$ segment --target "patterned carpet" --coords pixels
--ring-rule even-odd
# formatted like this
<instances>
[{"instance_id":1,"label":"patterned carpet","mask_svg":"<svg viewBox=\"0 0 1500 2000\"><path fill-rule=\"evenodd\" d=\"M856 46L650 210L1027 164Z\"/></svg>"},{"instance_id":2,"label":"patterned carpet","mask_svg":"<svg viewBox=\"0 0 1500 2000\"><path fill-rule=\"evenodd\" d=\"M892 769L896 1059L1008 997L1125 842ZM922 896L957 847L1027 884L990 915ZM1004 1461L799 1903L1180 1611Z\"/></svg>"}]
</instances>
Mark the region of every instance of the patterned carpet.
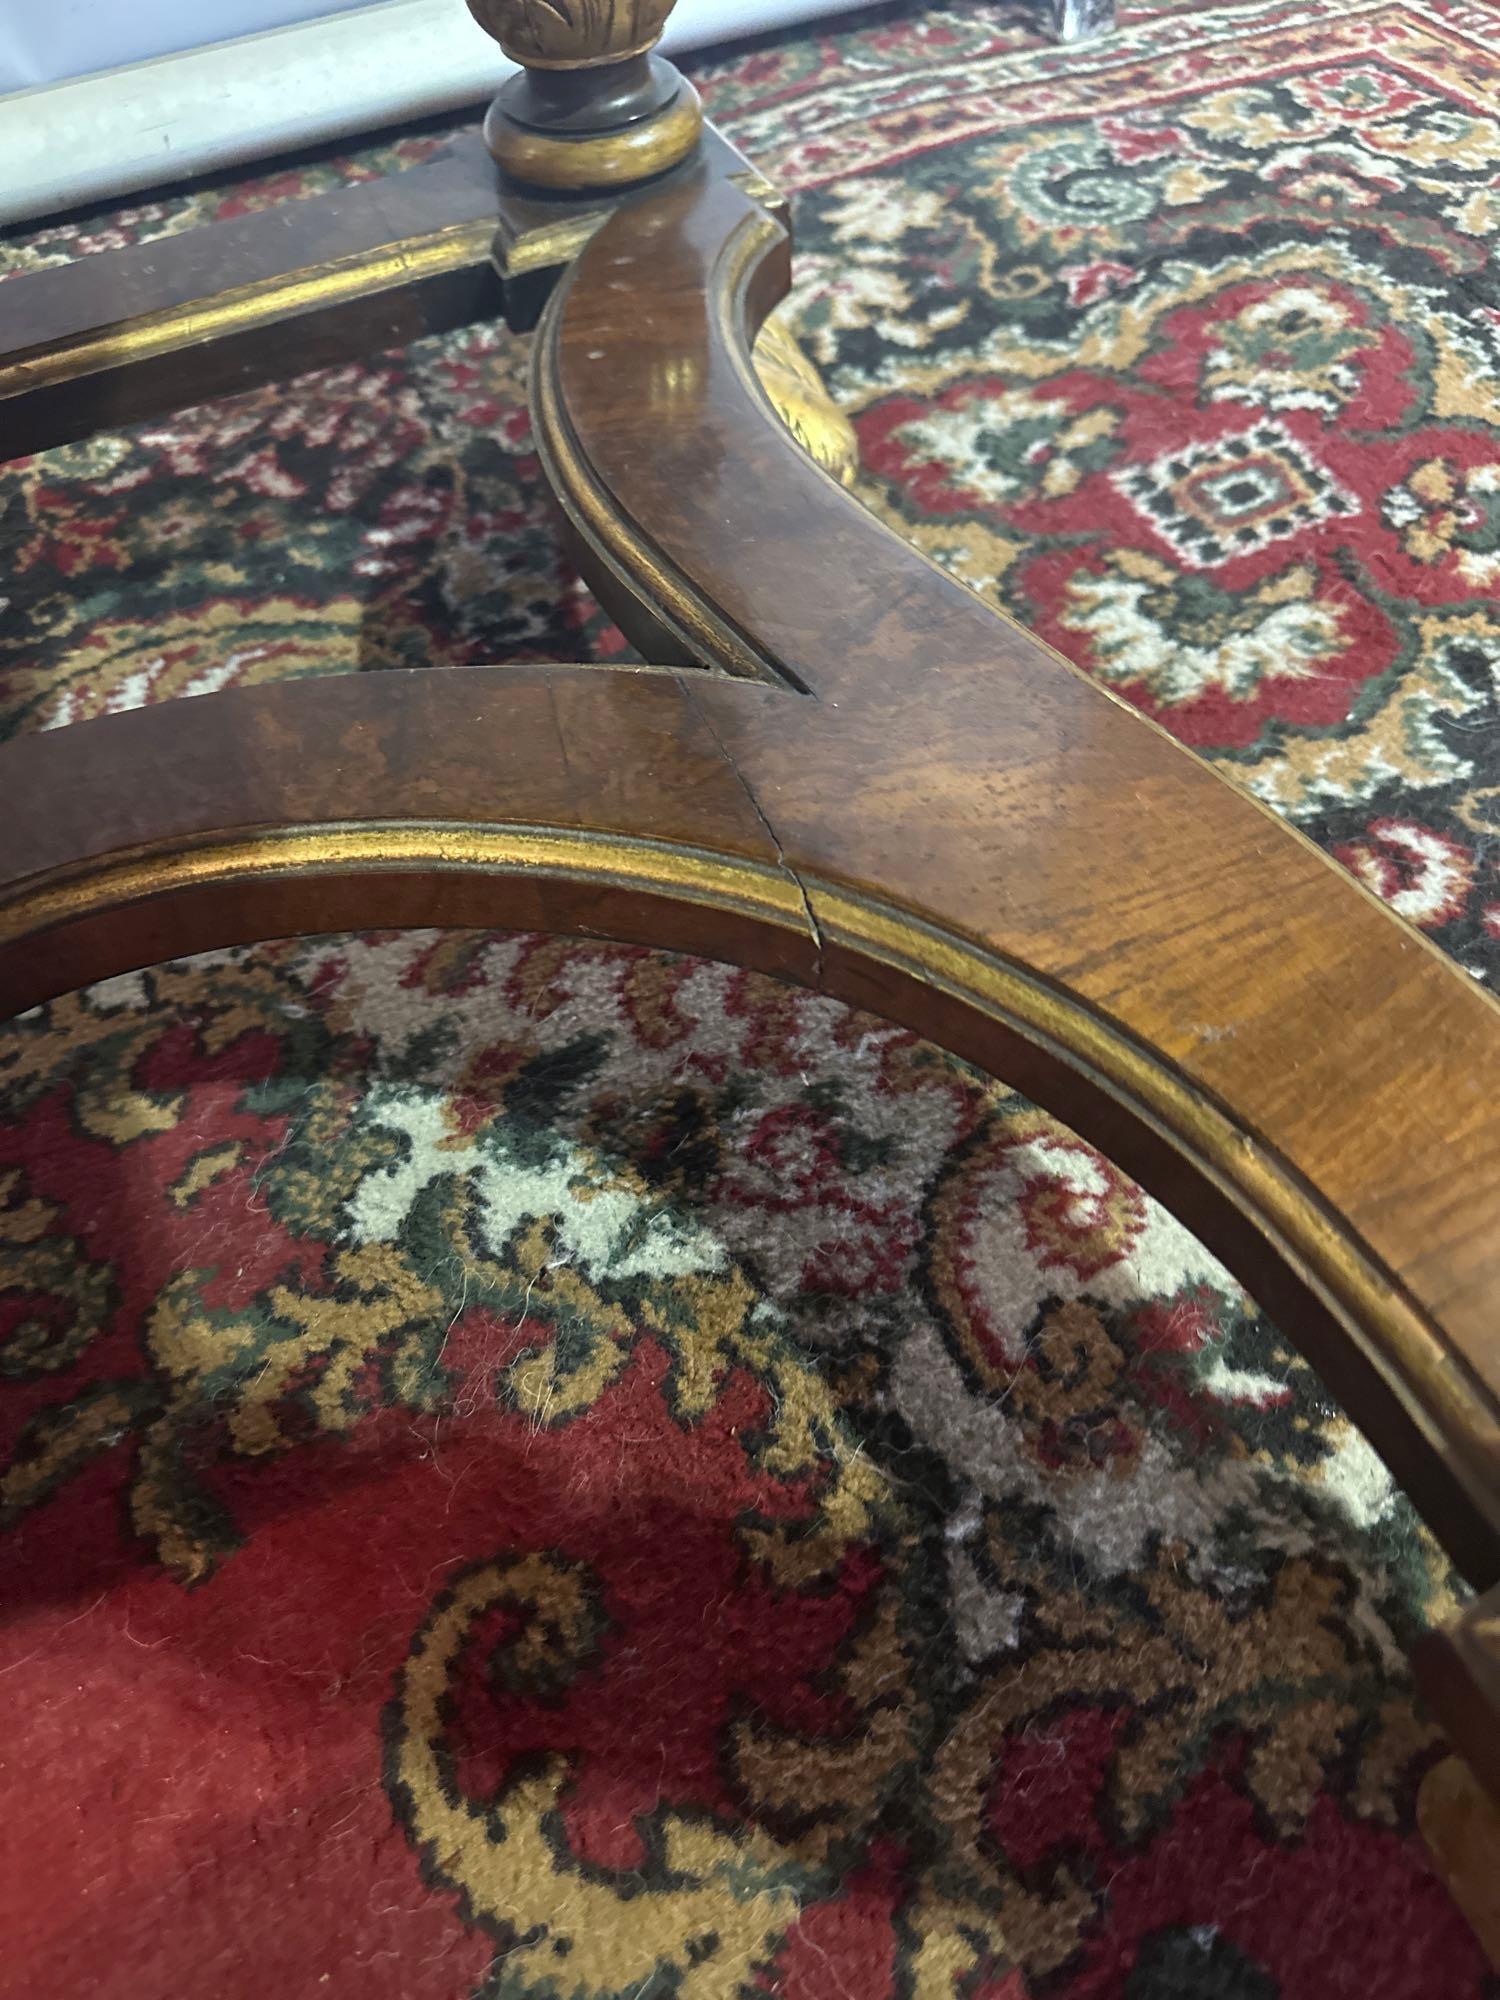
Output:
<instances>
[{"instance_id":1,"label":"patterned carpet","mask_svg":"<svg viewBox=\"0 0 1500 2000\"><path fill-rule=\"evenodd\" d=\"M1499 1991L1415 1833L1415 1790L1441 1746L1411 1695L1401 1644L1454 1598L1446 1566L1359 1436L1222 1268L1106 1161L1011 1093L880 1022L715 965L530 938L379 935L232 952L119 980L31 1016L0 1038L0 1679L0 1994L365 2000L1476 2000ZM1500 614L1500 11L1464 0L1137 10L1110 41L1058 52L1017 12L985 6L887 13L695 66L712 115L798 200L797 326L861 433L869 505L1296 821L1482 978L1497 969ZM486 327L32 460L0 472L0 718L11 733L255 680L416 664L619 656L623 649L554 544L523 407L524 345ZM12 273L417 162L443 143L439 129L12 240Z\"/></svg>"}]
</instances>

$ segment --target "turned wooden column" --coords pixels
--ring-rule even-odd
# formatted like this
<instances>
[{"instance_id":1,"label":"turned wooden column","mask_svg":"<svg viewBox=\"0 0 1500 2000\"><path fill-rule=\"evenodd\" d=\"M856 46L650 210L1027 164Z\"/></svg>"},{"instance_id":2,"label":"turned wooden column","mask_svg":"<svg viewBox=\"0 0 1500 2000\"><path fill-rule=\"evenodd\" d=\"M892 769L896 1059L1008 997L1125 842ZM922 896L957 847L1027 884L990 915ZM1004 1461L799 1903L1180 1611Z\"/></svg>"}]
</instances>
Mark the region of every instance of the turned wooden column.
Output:
<instances>
[{"instance_id":1,"label":"turned wooden column","mask_svg":"<svg viewBox=\"0 0 1500 2000\"><path fill-rule=\"evenodd\" d=\"M486 144L504 172L522 186L573 194L620 190L654 178L682 162L698 145L703 113L695 89L670 63L652 54L675 0L467 0L475 19L523 69L500 90L485 124Z\"/></svg>"}]
</instances>

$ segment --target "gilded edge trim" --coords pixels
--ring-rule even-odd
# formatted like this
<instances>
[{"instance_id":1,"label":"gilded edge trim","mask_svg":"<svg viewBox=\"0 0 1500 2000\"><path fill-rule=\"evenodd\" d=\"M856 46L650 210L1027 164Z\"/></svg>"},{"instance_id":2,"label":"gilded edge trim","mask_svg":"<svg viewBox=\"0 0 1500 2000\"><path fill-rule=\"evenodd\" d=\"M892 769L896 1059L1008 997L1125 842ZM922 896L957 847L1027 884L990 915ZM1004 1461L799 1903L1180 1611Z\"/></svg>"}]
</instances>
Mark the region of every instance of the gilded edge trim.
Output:
<instances>
[{"instance_id":1,"label":"gilded edge trim","mask_svg":"<svg viewBox=\"0 0 1500 2000\"><path fill-rule=\"evenodd\" d=\"M676 844L556 828L374 823L206 839L176 851L135 850L31 884L0 907L0 946L14 946L51 928L168 894L240 881L426 868L498 876L541 875L710 906L827 946L833 943L947 993L963 1006L1050 1053L1142 1119L1259 1228L1288 1267L1311 1289L1379 1377L1430 1449L1460 1481L1478 1518L1500 1537L1500 1494L1492 1472L1500 1453L1500 1409L1441 1333L1288 1167L1255 1143L1223 1108L1190 1087L1171 1067L1074 997L1043 984L1023 969L897 908L850 895L834 885L759 863Z\"/></svg>"},{"instance_id":2,"label":"gilded edge trim","mask_svg":"<svg viewBox=\"0 0 1500 2000\"><path fill-rule=\"evenodd\" d=\"M1500 1407L1492 1391L1441 1330L1294 1170L1253 1139L1228 1111L1180 1077L1171 1065L1076 999L952 933L939 930L896 908L853 896L804 876L810 906L825 944L841 944L948 995L1048 1052L1137 1115L1258 1228L1297 1277L1314 1293L1391 1393L1428 1446L1462 1485L1476 1511L1500 1539Z\"/></svg>"},{"instance_id":3,"label":"gilded edge trim","mask_svg":"<svg viewBox=\"0 0 1500 2000\"><path fill-rule=\"evenodd\" d=\"M501 169L525 185L582 194L599 190L621 191L659 176L687 158L697 144L703 127L702 107L696 91L684 80L676 98L658 114L617 130L582 137L542 131L516 123L506 115L502 96L492 108L484 127L486 144Z\"/></svg>"},{"instance_id":4,"label":"gilded edge trim","mask_svg":"<svg viewBox=\"0 0 1500 2000\"><path fill-rule=\"evenodd\" d=\"M0 399L53 386L230 336L308 311L326 308L488 262L496 229L493 219L461 223L291 273L263 279L205 298L86 332L55 344L22 352L0 367Z\"/></svg>"},{"instance_id":5,"label":"gilded edge trim","mask_svg":"<svg viewBox=\"0 0 1500 2000\"><path fill-rule=\"evenodd\" d=\"M615 582L644 605L693 656L720 666L732 676L807 691L803 683L754 643L750 636L713 612L704 598L633 520L622 513L584 456L566 411L560 385L560 335L573 275L570 271L549 300L540 322L532 357L530 399L536 443L545 477L575 530ZM785 238L785 229L772 215L752 208L746 217L741 268L747 270ZM765 404L775 428L800 452L767 400Z\"/></svg>"},{"instance_id":6,"label":"gilded edge trim","mask_svg":"<svg viewBox=\"0 0 1500 2000\"><path fill-rule=\"evenodd\" d=\"M1083 1006L988 952L890 907L858 901L805 875L800 878L823 936L950 993L963 1004L1054 1054L1141 1118L1254 1223L1376 1373L1434 1455L1445 1461L1480 1517L1500 1539L1500 1412L1493 1395L1433 1320L1291 1169L1159 1058ZM713 611L696 588L613 503L585 458L563 407L558 371L560 334L569 286L565 281L550 301L534 351L532 405L544 471L575 527L610 572L704 658L735 674L807 690L792 672ZM721 350L776 430L785 430L753 368L745 302L752 273L784 233L773 217L752 208L732 232L713 274L709 306ZM1281 838L1303 839L1262 806ZM1129 710L1131 725L1155 727ZM867 515L877 535L890 532ZM1078 670L1054 654L1069 675Z\"/></svg>"},{"instance_id":7,"label":"gilded edge trim","mask_svg":"<svg viewBox=\"0 0 1500 2000\"><path fill-rule=\"evenodd\" d=\"M162 895L233 882L427 868L490 875L541 875L670 895L674 899L730 910L808 935L805 905L793 878L781 870L669 843L545 828L370 823L207 839L174 851L143 849L69 869L62 877L45 878L0 905L0 947L12 945L48 929Z\"/></svg>"},{"instance_id":8,"label":"gilded edge trim","mask_svg":"<svg viewBox=\"0 0 1500 2000\"><path fill-rule=\"evenodd\" d=\"M494 248L494 262L502 279L514 278L536 271L561 268L575 260L612 211L602 206L549 225L517 228L502 205Z\"/></svg>"}]
</instances>

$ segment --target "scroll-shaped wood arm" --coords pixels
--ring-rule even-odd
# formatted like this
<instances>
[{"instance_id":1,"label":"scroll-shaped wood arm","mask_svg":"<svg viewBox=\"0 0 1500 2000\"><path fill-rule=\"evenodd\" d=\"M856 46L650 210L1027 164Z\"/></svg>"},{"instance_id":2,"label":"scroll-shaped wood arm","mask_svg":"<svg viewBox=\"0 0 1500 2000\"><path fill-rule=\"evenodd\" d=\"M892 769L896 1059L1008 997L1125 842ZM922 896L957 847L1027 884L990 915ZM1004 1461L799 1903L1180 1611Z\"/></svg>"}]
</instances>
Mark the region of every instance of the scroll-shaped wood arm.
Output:
<instances>
[{"instance_id":1,"label":"scroll-shaped wood arm","mask_svg":"<svg viewBox=\"0 0 1500 2000\"><path fill-rule=\"evenodd\" d=\"M82 981L215 943L390 923L518 925L691 948L803 981L917 1029L1029 1091L1133 1172L1212 1246L1306 1349L1476 1583L1500 1575L1500 1013L1482 992L1299 836L902 543L806 458L770 411L747 358L755 321L785 281L785 235L738 187L705 171L621 212L595 237L552 307L537 347L535 413L546 464L604 591L637 629L751 680L688 671L532 669L377 675L237 691L92 722L0 751L0 1007L14 1010Z\"/></svg>"}]
</instances>

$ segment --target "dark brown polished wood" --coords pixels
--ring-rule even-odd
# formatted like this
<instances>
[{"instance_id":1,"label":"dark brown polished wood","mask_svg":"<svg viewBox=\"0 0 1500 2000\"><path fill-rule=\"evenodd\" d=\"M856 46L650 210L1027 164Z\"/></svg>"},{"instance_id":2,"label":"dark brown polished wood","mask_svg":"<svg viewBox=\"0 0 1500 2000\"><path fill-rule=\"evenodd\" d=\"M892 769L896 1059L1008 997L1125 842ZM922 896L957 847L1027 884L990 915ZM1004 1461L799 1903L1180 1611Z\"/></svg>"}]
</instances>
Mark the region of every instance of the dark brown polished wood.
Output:
<instances>
[{"instance_id":1,"label":"dark brown polished wood","mask_svg":"<svg viewBox=\"0 0 1500 2000\"><path fill-rule=\"evenodd\" d=\"M426 165L123 250L101 253L0 284L0 460L57 445L348 358L500 312L502 287L491 260L499 199L496 168L477 133L455 140Z\"/></svg>"},{"instance_id":2,"label":"dark brown polished wood","mask_svg":"<svg viewBox=\"0 0 1500 2000\"><path fill-rule=\"evenodd\" d=\"M1475 1773L1494 1801L1500 1804L1500 1729L1495 1722L1500 1713L1500 1588L1494 1588L1472 1602L1452 1626L1429 1634L1418 1646L1415 1659L1418 1680L1435 1710L1442 1715L1452 1735L1465 1749ZM1500 1907L1500 1878L1499 1874L1491 1883L1491 1901Z\"/></svg>"},{"instance_id":3,"label":"dark brown polished wood","mask_svg":"<svg viewBox=\"0 0 1500 2000\"><path fill-rule=\"evenodd\" d=\"M737 189L719 184L620 217L585 252L543 327L535 402L546 463L580 532L619 583L644 576L651 609L707 657L811 687L817 704L790 706L716 683L699 698L796 874L903 907L1068 994L1164 1060L1190 1093L1229 1109L1241 1135L1209 1165L1248 1202L1257 1160L1317 1191L1334 1237L1318 1251L1311 1211L1296 1218L1304 1272L1319 1271L1351 1338L1372 1306L1401 1337L1458 1424L1445 1440L1448 1469L1468 1482L1487 1525L1465 1560L1476 1575L1493 1575L1500 1508L1500 1124L1491 1110L1500 1076L1500 1014L1487 996L1283 824L885 531L768 424L733 321L745 300L755 312L784 280L786 239ZM613 287L648 254L654 282L625 329L612 318ZM1220 1244L1222 1226L1175 1176L1167 1197ZM1064 1113L1098 1132L1097 1116L1070 1086ZM1342 1359L1317 1338L1316 1357L1346 1394ZM1248 1279L1278 1311L1277 1282L1262 1270ZM838 961L838 922L829 913L824 966ZM1356 1395L1351 1400L1387 1450L1394 1444ZM1142 1164L1112 1124L1106 1143Z\"/></svg>"},{"instance_id":4,"label":"dark brown polished wood","mask_svg":"<svg viewBox=\"0 0 1500 2000\"><path fill-rule=\"evenodd\" d=\"M368 676L223 694L90 723L0 750L0 1006L14 1010L89 979L209 944L372 924L512 924L668 944L760 966L900 1020L1027 1089L1132 1170L1211 1244L1311 1354L1475 1582L1500 1575L1500 1014L1482 992L1303 840L902 543L806 459L767 407L747 360L750 331L786 279L785 231L737 186L703 169L621 211L595 236L552 306L537 345L535 411L547 466L595 573L637 629L751 681L695 672L518 669Z\"/></svg>"},{"instance_id":5,"label":"dark brown polished wood","mask_svg":"<svg viewBox=\"0 0 1500 2000\"><path fill-rule=\"evenodd\" d=\"M558 274L611 210L597 198L541 194L505 185L478 132L453 138L432 161L404 172L283 203L263 211L11 279L0 286L0 461L81 439L392 346L505 313L514 328L532 326ZM711 130L705 135L701 161L715 174L743 179L774 205L776 197L737 151Z\"/></svg>"}]
</instances>

